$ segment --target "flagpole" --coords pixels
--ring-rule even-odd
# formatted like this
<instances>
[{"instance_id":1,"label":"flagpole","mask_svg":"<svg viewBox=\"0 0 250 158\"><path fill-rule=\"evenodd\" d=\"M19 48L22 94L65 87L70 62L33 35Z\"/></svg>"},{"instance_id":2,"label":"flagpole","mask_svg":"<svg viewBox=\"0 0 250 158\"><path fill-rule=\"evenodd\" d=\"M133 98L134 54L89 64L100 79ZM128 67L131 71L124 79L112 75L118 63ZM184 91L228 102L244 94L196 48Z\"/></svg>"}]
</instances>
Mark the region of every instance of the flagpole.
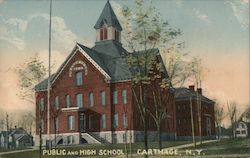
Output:
<instances>
[{"instance_id":1,"label":"flagpole","mask_svg":"<svg viewBox=\"0 0 250 158\"><path fill-rule=\"evenodd\" d=\"M50 92L51 84L50 86L51 82L50 84L51 70L51 22L52 6L52 0L50 0L50 11L49 26L49 56L48 71L48 80L47 95L47 133L49 142L50 144ZM49 146L50 148L50 145Z\"/></svg>"}]
</instances>

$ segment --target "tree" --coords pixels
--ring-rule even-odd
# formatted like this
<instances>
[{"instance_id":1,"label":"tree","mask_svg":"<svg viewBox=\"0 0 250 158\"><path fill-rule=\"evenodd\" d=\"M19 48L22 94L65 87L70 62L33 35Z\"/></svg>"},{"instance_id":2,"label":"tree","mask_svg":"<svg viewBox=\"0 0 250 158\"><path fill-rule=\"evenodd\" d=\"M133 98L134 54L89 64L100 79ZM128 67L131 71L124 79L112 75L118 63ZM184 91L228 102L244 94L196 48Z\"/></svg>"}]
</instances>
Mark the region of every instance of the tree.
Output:
<instances>
[{"instance_id":1,"label":"tree","mask_svg":"<svg viewBox=\"0 0 250 158\"><path fill-rule=\"evenodd\" d=\"M46 69L38 54L35 54L35 55L26 60L25 61L25 62L18 66L15 70L17 73L18 74L20 91L19 90L18 96L22 99L27 101L33 104L35 103L35 95L34 86L44 80L46 75Z\"/></svg>"},{"instance_id":2,"label":"tree","mask_svg":"<svg viewBox=\"0 0 250 158\"><path fill-rule=\"evenodd\" d=\"M127 35L122 37L125 39L125 44L129 50L133 52L128 54L127 59L130 68L132 72L132 86L133 96L136 102L137 107L138 107L143 124L144 132L144 144L146 151L148 148L148 136L147 132L148 128L148 110L149 106L147 98L149 85L151 84L150 71L154 62L155 62L157 51L155 48L166 47L168 44L173 43L174 39L181 34L180 30L172 28L167 21L161 19L160 14L154 6L153 6L151 1L136 0L134 6L130 7L125 6L122 10L122 14L124 19L123 23L125 28L126 28L124 34ZM158 66L162 68L164 66L159 64ZM166 81L166 77L161 79ZM156 107L158 107L158 103Z\"/></svg>"},{"instance_id":3,"label":"tree","mask_svg":"<svg viewBox=\"0 0 250 158\"><path fill-rule=\"evenodd\" d=\"M152 62L152 67L149 72L150 80L151 85L150 86L151 92L149 92L152 97L152 100L150 97L149 103L148 112L153 119L156 125L158 133L158 140L159 146L158 144L159 149L162 149L162 145L161 132L162 123L166 118L167 120L168 114L167 107L170 107L170 104L172 104L173 98L173 90L171 93L170 83L168 79L164 78L164 74L161 70L162 66L159 62L159 58L158 60L154 60L153 64Z\"/></svg>"},{"instance_id":4,"label":"tree","mask_svg":"<svg viewBox=\"0 0 250 158\"><path fill-rule=\"evenodd\" d=\"M234 138L235 136L235 128L236 118L237 106L236 108L237 103L234 101L232 101L228 103L227 102L228 114L230 118L231 128L231 137Z\"/></svg>"},{"instance_id":5,"label":"tree","mask_svg":"<svg viewBox=\"0 0 250 158\"><path fill-rule=\"evenodd\" d=\"M27 131L29 131L30 134L34 134L35 132L34 128L33 128L35 125L35 121L36 119L33 113L31 112L25 112L25 113L21 115L21 118L19 122L18 123L18 127L21 127Z\"/></svg>"},{"instance_id":6,"label":"tree","mask_svg":"<svg viewBox=\"0 0 250 158\"><path fill-rule=\"evenodd\" d=\"M215 105L215 121L217 129L218 139L221 140L221 129L222 123L221 125L223 118L224 111L223 107L220 107L218 101Z\"/></svg>"},{"instance_id":7,"label":"tree","mask_svg":"<svg viewBox=\"0 0 250 158\"><path fill-rule=\"evenodd\" d=\"M19 84L20 90L18 94L18 96L22 99L27 101L35 105L35 95L34 87L43 80L45 79L46 73L46 69L38 54L36 54L32 57L31 57L28 59L18 67L16 69L19 79ZM38 103L39 109L39 135L40 141L39 146L40 154L41 156L42 148L42 119L44 116L44 109L42 112L41 106L41 102Z\"/></svg>"}]
</instances>

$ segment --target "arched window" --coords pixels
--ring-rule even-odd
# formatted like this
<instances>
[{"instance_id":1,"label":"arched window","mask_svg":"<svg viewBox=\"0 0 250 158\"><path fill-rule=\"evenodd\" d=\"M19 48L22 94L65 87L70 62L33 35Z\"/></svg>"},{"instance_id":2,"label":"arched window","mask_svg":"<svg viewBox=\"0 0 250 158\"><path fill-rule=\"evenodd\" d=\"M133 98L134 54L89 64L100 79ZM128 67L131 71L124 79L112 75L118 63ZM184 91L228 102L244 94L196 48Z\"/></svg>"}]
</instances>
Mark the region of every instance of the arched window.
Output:
<instances>
[{"instance_id":1,"label":"arched window","mask_svg":"<svg viewBox=\"0 0 250 158\"><path fill-rule=\"evenodd\" d=\"M107 40L108 32L106 27L104 25L103 28L100 29L100 40Z\"/></svg>"},{"instance_id":2,"label":"arched window","mask_svg":"<svg viewBox=\"0 0 250 158\"><path fill-rule=\"evenodd\" d=\"M100 40L103 40L103 29L101 27L100 32Z\"/></svg>"},{"instance_id":3,"label":"arched window","mask_svg":"<svg viewBox=\"0 0 250 158\"><path fill-rule=\"evenodd\" d=\"M119 31L115 30L115 40L119 41L120 35Z\"/></svg>"},{"instance_id":4,"label":"arched window","mask_svg":"<svg viewBox=\"0 0 250 158\"><path fill-rule=\"evenodd\" d=\"M79 72L76 72L76 81L75 79L76 83L77 87L78 86L82 85L83 81L82 82L83 78L83 74L80 70Z\"/></svg>"},{"instance_id":5,"label":"arched window","mask_svg":"<svg viewBox=\"0 0 250 158\"><path fill-rule=\"evenodd\" d=\"M102 39L106 40L107 38L107 28L105 26L103 29L104 34L104 38Z\"/></svg>"}]
</instances>

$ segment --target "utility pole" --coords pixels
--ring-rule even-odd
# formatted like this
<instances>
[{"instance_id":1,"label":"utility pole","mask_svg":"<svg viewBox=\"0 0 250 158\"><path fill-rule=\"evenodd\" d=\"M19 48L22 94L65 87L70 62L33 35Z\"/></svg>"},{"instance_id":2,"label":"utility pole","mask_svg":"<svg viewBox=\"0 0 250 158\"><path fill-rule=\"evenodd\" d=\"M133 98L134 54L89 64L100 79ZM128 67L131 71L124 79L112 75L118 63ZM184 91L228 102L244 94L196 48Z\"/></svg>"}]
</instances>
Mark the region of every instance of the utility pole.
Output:
<instances>
[{"instance_id":1,"label":"utility pole","mask_svg":"<svg viewBox=\"0 0 250 158\"><path fill-rule=\"evenodd\" d=\"M48 142L48 147L51 148L50 132L50 88L51 88L50 84L51 80L50 81L51 73L51 23L52 7L52 0L50 0L50 12L49 27L49 56L48 71L49 77L48 75L48 80L47 95L47 133L48 137L47 137L48 139L47 144Z\"/></svg>"},{"instance_id":2,"label":"utility pole","mask_svg":"<svg viewBox=\"0 0 250 158\"><path fill-rule=\"evenodd\" d=\"M191 121L192 131L193 145L194 149L196 146L195 134L194 129L194 123L193 114L192 103L192 99L190 96L190 107Z\"/></svg>"},{"instance_id":3,"label":"utility pole","mask_svg":"<svg viewBox=\"0 0 250 158\"><path fill-rule=\"evenodd\" d=\"M6 121L7 135L7 148L9 148L9 117L7 112L6 115Z\"/></svg>"}]
</instances>

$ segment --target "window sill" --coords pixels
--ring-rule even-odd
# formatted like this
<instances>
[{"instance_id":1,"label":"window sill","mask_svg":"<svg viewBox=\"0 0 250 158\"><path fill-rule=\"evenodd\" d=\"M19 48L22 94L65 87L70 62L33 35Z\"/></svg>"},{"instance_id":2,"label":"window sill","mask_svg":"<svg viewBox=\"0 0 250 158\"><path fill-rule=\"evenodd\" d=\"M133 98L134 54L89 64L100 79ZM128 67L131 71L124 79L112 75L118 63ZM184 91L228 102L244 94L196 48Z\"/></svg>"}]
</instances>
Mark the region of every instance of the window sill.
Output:
<instances>
[{"instance_id":1,"label":"window sill","mask_svg":"<svg viewBox=\"0 0 250 158\"><path fill-rule=\"evenodd\" d=\"M71 107L67 108L62 108L62 111L79 111L80 108L78 107Z\"/></svg>"}]
</instances>

